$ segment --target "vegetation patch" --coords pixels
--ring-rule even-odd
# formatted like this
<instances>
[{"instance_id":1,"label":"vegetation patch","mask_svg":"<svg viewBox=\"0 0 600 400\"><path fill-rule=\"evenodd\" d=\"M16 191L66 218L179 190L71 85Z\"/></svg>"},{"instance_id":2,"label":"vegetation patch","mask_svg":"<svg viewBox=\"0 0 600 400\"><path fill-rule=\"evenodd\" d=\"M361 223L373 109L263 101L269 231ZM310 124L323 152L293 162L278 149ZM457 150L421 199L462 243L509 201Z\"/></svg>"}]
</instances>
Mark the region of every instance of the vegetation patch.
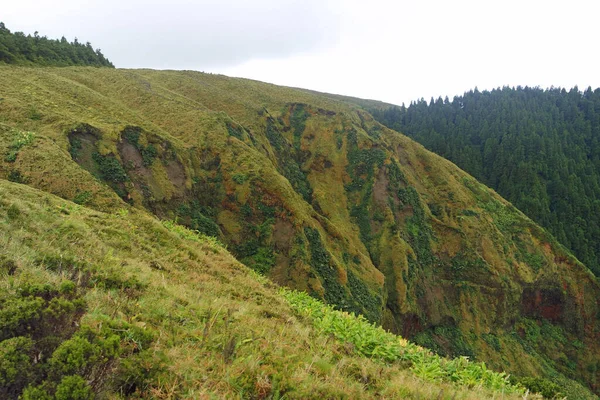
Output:
<instances>
[{"instance_id":1,"label":"vegetation patch","mask_svg":"<svg viewBox=\"0 0 600 400\"><path fill-rule=\"evenodd\" d=\"M333 335L339 342L352 344L354 351L366 357L376 358L389 362L404 362L418 376L427 381L436 382L445 381L469 387L481 386L508 394L512 393L521 394L525 393L524 387L510 383L508 374L495 372L488 369L484 363L470 363L466 357L462 357L450 360L436 355L397 336L390 333L375 325L370 323L363 317L336 310L303 293L282 289L280 292L296 312L311 319L313 323L317 328L325 333Z\"/></svg>"},{"instance_id":2,"label":"vegetation patch","mask_svg":"<svg viewBox=\"0 0 600 400\"><path fill-rule=\"evenodd\" d=\"M375 167L381 168L386 158L385 152L381 149L375 148L360 149L358 145L358 136L357 132L353 127L347 134L347 154L348 162L347 171L352 181L344 187L349 192L362 191L364 186L372 183L374 177Z\"/></svg>"},{"instance_id":3,"label":"vegetation patch","mask_svg":"<svg viewBox=\"0 0 600 400\"><path fill-rule=\"evenodd\" d=\"M176 210L178 217L190 228L195 231L197 231L204 235L217 238L221 238L222 234L221 230L215 221L214 208L207 206L203 206L200 201L195 199L189 202L181 204Z\"/></svg>"},{"instance_id":4,"label":"vegetation patch","mask_svg":"<svg viewBox=\"0 0 600 400\"><path fill-rule=\"evenodd\" d=\"M80 320L86 309L86 303L82 296L86 289L70 280L63 280L59 285L23 283L9 292L0 295L0 398L43 399L94 399L94 394L115 383L110 381L114 370L120 370L120 361L135 354L142 354L154 339L149 332L121 321L106 318L100 328L80 324ZM124 384L111 388L117 392L124 390Z\"/></svg>"},{"instance_id":5,"label":"vegetation patch","mask_svg":"<svg viewBox=\"0 0 600 400\"><path fill-rule=\"evenodd\" d=\"M24 147L32 144L36 136L34 132L26 131L14 130L8 134L12 136L12 139L8 147L8 151L5 155L4 160L7 162L12 162L16 161L19 151Z\"/></svg>"},{"instance_id":6,"label":"vegetation patch","mask_svg":"<svg viewBox=\"0 0 600 400\"><path fill-rule=\"evenodd\" d=\"M300 194L309 204L312 200L312 189L308 181L306 173L301 169L299 161L300 159L299 148L292 148L285 138L279 130L276 123L271 117L267 119L266 135L276 155L278 164L278 168L282 175L286 177L296 192Z\"/></svg>"},{"instance_id":7,"label":"vegetation patch","mask_svg":"<svg viewBox=\"0 0 600 400\"><path fill-rule=\"evenodd\" d=\"M417 261L422 265L431 265L435 258L431 249L431 242L433 238L433 233L418 194L414 187L409 186L399 189L397 195L400 202L400 208L410 207L412 210L412 215L406 218L405 223L405 228L403 233L417 256Z\"/></svg>"},{"instance_id":8,"label":"vegetation patch","mask_svg":"<svg viewBox=\"0 0 600 400\"><path fill-rule=\"evenodd\" d=\"M306 109L306 105L302 104L294 104L291 109L290 120L290 124L293 131L294 141L294 147L297 151L301 151L300 150L301 139L305 129L307 120L310 115Z\"/></svg>"},{"instance_id":9,"label":"vegetation patch","mask_svg":"<svg viewBox=\"0 0 600 400\"><path fill-rule=\"evenodd\" d=\"M229 136L235 137L236 138L240 140L244 140L244 130L241 126L230 123L227 123L226 126Z\"/></svg>"},{"instance_id":10,"label":"vegetation patch","mask_svg":"<svg viewBox=\"0 0 600 400\"><path fill-rule=\"evenodd\" d=\"M142 145L140 141L140 137L143 133L143 131L140 127L132 126L128 126L124 128L121 134L123 138L136 147L140 152L142 157L143 165L147 167L151 166L154 160L158 156L158 151L154 144L150 143L146 145Z\"/></svg>"}]
</instances>

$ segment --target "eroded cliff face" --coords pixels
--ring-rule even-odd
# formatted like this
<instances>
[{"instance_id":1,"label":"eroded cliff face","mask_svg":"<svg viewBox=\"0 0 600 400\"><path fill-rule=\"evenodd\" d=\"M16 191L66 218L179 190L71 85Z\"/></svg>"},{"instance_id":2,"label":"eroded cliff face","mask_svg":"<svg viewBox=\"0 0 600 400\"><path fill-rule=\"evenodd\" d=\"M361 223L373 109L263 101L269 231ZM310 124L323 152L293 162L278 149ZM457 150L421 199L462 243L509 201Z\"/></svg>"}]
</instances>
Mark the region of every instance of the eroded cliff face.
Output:
<instances>
[{"instance_id":1,"label":"eroded cliff face","mask_svg":"<svg viewBox=\"0 0 600 400\"><path fill-rule=\"evenodd\" d=\"M370 115L352 105L310 93L255 82L187 72L74 69L33 71L25 77L9 69L0 74L0 89L8 95L0 104L3 121L0 151L8 151L15 131L35 131L36 141L20 150L15 160L1 163L2 176L18 177L23 183L99 208L119 208L128 203L220 238L241 261L284 285L304 290L345 310L364 314L367 318L443 354L471 356L515 374L578 379L597 391L599 375L599 285L590 272L545 232L508 203L449 162L429 152L407 138L376 123ZM30 120L27 107L34 107L42 118ZM13 90L19 84L29 90Z\"/></svg>"}]
</instances>

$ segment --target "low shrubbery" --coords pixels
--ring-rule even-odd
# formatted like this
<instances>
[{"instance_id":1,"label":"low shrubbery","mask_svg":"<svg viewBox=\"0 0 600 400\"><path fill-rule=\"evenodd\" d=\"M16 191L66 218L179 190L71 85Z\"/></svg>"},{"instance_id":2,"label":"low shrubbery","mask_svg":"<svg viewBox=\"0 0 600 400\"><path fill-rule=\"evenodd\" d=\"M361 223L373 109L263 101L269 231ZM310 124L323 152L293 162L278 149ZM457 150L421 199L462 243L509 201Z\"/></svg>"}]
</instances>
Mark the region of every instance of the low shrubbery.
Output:
<instances>
[{"instance_id":1,"label":"low shrubbery","mask_svg":"<svg viewBox=\"0 0 600 400\"><path fill-rule=\"evenodd\" d=\"M478 363L470 362L466 356L450 360L436 355L396 335L390 333L374 324L369 323L364 317L338 311L303 293L282 288L281 293L296 312L312 320L316 328L324 333L333 335L338 340L351 344L356 352L364 356L381 360L387 362L405 362L412 372L423 379L431 381L446 381L469 387L481 386L491 390L507 393L524 393L525 389L521 385L511 383L507 374L489 370L484 363Z\"/></svg>"}]
</instances>

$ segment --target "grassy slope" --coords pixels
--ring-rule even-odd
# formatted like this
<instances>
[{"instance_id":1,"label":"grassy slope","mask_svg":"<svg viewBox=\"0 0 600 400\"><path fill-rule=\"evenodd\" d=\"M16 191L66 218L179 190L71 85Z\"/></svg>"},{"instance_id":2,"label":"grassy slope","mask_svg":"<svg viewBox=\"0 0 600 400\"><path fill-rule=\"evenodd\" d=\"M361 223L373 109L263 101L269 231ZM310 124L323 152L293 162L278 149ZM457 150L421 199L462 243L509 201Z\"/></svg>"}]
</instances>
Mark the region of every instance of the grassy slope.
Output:
<instances>
[{"instance_id":1,"label":"grassy slope","mask_svg":"<svg viewBox=\"0 0 600 400\"><path fill-rule=\"evenodd\" d=\"M110 320L115 324L130 324L150 334L155 339L147 350L155 357L152 361L162 366L154 376L139 381L136 394L156 398L219 398L239 396L245 398L360 398L438 398L471 399L493 397L499 395L485 390L420 379L406 369L408 364L399 362L383 363L360 356L353 348L314 328L307 318L294 313L273 284L261 278L237 261L215 242L176 227L167 228L144 212L125 207L114 213L98 212L24 186L0 180L0 243L4 260L15 260L17 270L8 275L5 270L0 276L3 298L18 296L17 289L25 284L50 284L58 286L70 279L78 282L68 269L69 259L99 267L99 278L139 282L136 292L114 284L109 288L97 282L80 288L87 307L79 323L97 332ZM125 383L107 374L97 389L104 396L113 397L126 388ZM132 376L149 372L141 362ZM117 363L110 366L113 374L122 371ZM56 259L62 260L62 267L56 271Z\"/></svg>"},{"instance_id":2,"label":"grassy slope","mask_svg":"<svg viewBox=\"0 0 600 400\"><path fill-rule=\"evenodd\" d=\"M519 375L539 375L558 380L576 376L593 387L598 378L596 337L598 330L598 285L589 272L550 237L498 196L452 165L406 138L375 123L370 116L347 103L318 94L245 80L190 72L108 70L83 68L35 69L5 67L0 69L0 106L1 152L10 153L19 132L35 131L35 140L20 149L14 161L0 164L0 174L69 199L84 199L88 207L113 212L124 205L115 193L71 160L68 133L77 123L88 123L100 131L96 149L102 154L114 154L126 166L119 151L120 133L127 124L143 128L143 145L153 142L162 162L129 170L130 180L123 185L133 203L159 215L192 224L188 206L196 200L208 205L230 249L241 255L240 246L255 236L258 247L274 252L251 252L243 260L254 267L272 263L266 270L276 282L312 292L347 309L361 311L385 325L445 354L467 354ZM248 225L262 225L265 230L253 231ZM175 149L175 158L166 159L170 148ZM172 175L179 178L180 185L170 183ZM285 160L295 159L295 171ZM308 181L311 193L301 190ZM283 144L271 140L284 137ZM270 126L277 134L269 137Z\"/></svg>"}]
</instances>

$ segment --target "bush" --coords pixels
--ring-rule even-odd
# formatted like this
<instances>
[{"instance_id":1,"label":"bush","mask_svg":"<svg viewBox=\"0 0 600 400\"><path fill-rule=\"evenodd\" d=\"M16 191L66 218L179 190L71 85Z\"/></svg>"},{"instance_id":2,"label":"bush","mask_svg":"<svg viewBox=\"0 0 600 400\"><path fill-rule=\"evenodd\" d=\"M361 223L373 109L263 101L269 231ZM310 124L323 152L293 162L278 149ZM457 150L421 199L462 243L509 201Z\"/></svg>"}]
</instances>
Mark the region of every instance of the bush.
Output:
<instances>
[{"instance_id":1,"label":"bush","mask_svg":"<svg viewBox=\"0 0 600 400\"><path fill-rule=\"evenodd\" d=\"M104 156L95 151L92 156L98 167L99 173L100 171L101 178L109 182L118 183L122 183L127 181L128 177L125 171L118 160L112 155Z\"/></svg>"},{"instance_id":2,"label":"bush","mask_svg":"<svg viewBox=\"0 0 600 400\"><path fill-rule=\"evenodd\" d=\"M144 351L127 358L122 359L116 375L115 387L118 392L126 397L130 397L136 393L143 397L152 388L153 384L162 373L166 371L165 356L161 354L148 351Z\"/></svg>"},{"instance_id":3,"label":"bush","mask_svg":"<svg viewBox=\"0 0 600 400\"><path fill-rule=\"evenodd\" d=\"M20 336L5 340L0 343L0 397L4 398L14 396L18 394L14 389L25 386L31 378L31 359L29 355L33 346L33 341L29 338Z\"/></svg>"},{"instance_id":4,"label":"bush","mask_svg":"<svg viewBox=\"0 0 600 400\"><path fill-rule=\"evenodd\" d=\"M12 275L16 272L17 268L16 262L10 259L9 259L4 256L0 255L0 274L5 274Z\"/></svg>"},{"instance_id":5,"label":"bush","mask_svg":"<svg viewBox=\"0 0 600 400\"><path fill-rule=\"evenodd\" d=\"M542 378L525 377L518 379L518 382L532 392L541 394L545 398L551 399L553 398L557 398L561 396L561 387L557 384L546 379Z\"/></svg>"},{"instance_id":6,"label":"bush","mask_svg":"<svg viewBox=\"0 0 600 400\"><path fill-rule=\"evenodd\" d=\"M82 377L74 375L74 376L65 376L57 387L55 394L55 400L89 400L94 398L93 392Z\"/></svg>"},{"instance_id":7,"label":"bush","mask_svg":"<svg viewBox=\"0 0 600 400\"><path fill-rule=\"evenodd\" d=\"M92 197L92 193L89 191L81 191L83 192L78 192L75 196L73 200L73 202L80 205L84 205L87 204Z\"/></svg>"},{"instance_id":8,"label":"bush","mask_svg":"<svg viewBox=\"0 0 600 400\"><path fill-rule=\"evenodd\" d=\"M20 171L16 170L13 170L9 172L8 177L7 177L10 182L21 183L26 183L27 181L26 177L23 176Z\"/></svg>"}]
</instances>

